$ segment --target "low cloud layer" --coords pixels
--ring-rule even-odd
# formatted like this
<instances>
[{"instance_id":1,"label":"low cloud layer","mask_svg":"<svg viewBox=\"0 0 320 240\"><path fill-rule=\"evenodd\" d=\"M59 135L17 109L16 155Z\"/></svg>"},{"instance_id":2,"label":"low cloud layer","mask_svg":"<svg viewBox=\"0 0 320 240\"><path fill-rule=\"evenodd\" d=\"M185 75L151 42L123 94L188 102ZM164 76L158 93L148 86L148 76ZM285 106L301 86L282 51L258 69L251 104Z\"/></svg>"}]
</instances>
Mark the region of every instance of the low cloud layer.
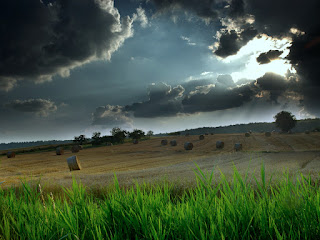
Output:
<instances>
[{"instance_id":1,"label":"low cloud layer","mask_svg":"<svg viewBox=\"0 0 320 240\"><path fill-rule=\"evenodd\" d=\"M205 85L203 81L199 80L198 86L196 80L192 81L192 91L189 83L189 91L185 91L185 88L181 85L173 87L164 83L155 84L150 86L148 92L148 100L131 104L124 107L114 106L107 107L117 109L113 111L108 110L107 117L111 117L117 121L111 121L115 126L120 124L122 120L121 116L125 116L126 121L130 118L146 118L169 117L175 117L181 115L208 112L238 108L243 106L247 103L257 101L263 101L267 104L273 104L286 106L291 99L298 103L301 99L297 80L294 74L289 74L285 77L272 73L266 73L265 75L255 80L248 80L235 83L230 75L219 75L215 81L215 84L209 84ZM103 119L103 117L95 118L93 125L98 124L97 119ZM104 115L106 109L97 108L95 115L97 115L97 110L100 109Z\"/></svg>"},{"instance_id":2,"label":"low cloud layer","mask_svg":"<svg viewBox=\"0 0 320 240\"><path fill-rule=\"evenodd\" d=\"M39 116L43 116L43 117L47 116L51 113L55 112L57 109L57 107L55 103L49 100L43 99L30 99L28 100L15 100L9 103L5 104L5 107L11 109L16 110L14 111L25 112L34 113Z\"/></svg>"},{"instance_id":3,"label":"low cloud layer","mask_svg":"<svg viewBox=\"0 0 320 240\"><path fill-rule=\"evenodd\" d=\"M125 107L125 110L129 112L133 112L134 117L151 118L160 116L165 117L176 116L177 113L182 111L181 106L181 99L183 95L184 89L181 85L179 85L173 88L165 83L160 83L149 86L148 93L149 100L144 102L131 104Z\"/></svg>"},{"instance_id":4,"label":"low cloud layer","mask_svg":"<svg viewBox=\"0 0 320 240\"><path fill-rule=\"evenodd\" d=\"M133 20L128 17L121 18L118 10L114 8L113 1L107 0L57 0L46 4L38 0L21 1L17 0L1 1L0 9L0 90L8 91L14 87L17 81L26 79L36 82L50 81L54 75L59 75L65 77L69 75L71 69L97 59L110 59L112 54L121 46L123 42L133 34L132 25ZM144 25L146 20L143 17L143 12L140 8L137 15Z\"/></svg>"},{"instance_id":5,"label":"low cloud layer","mask_svg":"<svg viewBox=\"0 0 320 240\"><path fill-rule=\"evenodd\" d=\"M116 106L106 105L108 106L103 106L96 108L95 112L92 115L92 125L101 125L112 128L116 126L121 127L129 128L132 127L132 120L122 106Z\"/></svg>"}]
</instances>

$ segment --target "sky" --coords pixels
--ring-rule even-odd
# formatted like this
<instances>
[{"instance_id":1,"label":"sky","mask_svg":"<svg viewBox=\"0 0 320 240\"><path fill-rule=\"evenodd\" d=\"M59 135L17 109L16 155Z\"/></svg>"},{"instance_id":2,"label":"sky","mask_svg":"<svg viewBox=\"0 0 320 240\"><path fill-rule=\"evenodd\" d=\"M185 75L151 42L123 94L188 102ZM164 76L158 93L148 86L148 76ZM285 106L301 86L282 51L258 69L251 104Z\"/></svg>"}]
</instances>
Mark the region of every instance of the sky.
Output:
<instances>
[{"instance_id":1,"label":"sky","mask_svg":"<svg viewBox=\"0 0 320 240\"><path fill-rule=\"evenodd\" d=\"M139 129L161 133L201 127L212 127L251 122L272 122L275 114L280 111L290 111L299 119L320 117L320 67L320 22L318 16L320 1L316 0L301 1L297 0L121 0L2 0L0 7L0 142L71 139L82 134L90 138L95 131L108 136L112 127L118 127L128 130Z\"/></svg>"}]
</instances>

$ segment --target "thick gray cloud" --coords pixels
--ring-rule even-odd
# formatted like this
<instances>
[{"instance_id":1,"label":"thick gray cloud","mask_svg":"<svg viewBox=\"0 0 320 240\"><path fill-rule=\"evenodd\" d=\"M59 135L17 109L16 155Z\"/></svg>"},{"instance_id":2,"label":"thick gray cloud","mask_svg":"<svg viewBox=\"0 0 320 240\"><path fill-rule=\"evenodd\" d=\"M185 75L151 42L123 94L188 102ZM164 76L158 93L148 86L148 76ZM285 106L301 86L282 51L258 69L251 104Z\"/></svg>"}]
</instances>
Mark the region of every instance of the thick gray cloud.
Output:
<instances>
[{"instance_id":1,"label":"thick gray cloud","mask_svg":"<svg viewBox=\"0 0 320 240\"><path fill-rule=\"evenodd\" d=\"M182 102L184 109L184 113L208 112L229 109L239 107L245 103L251 101L255 94L255 86L252 84L247 84L242 86L238 86L231 88L227 88L226 85L223 88L221 83L216 87L211 87L210 91L205 94L201 92L196 92L193 94L186 96L185 97Z\"/></svg>"},{"instance_id":2,"label":"thick gray cloud","mask_svg":"<svg viewBox=\"0 0 320 240\"><path fill-rule=\"evenodd\" d=\"M215 81L203 80L187 82L188 91L181 85L174 87L164 83L150 85L148 91L148 100L131 104L124 107L117 106L112 112L110 106L106 109L102 107L98 108L94 114L94 124L99 124L101 119L105 123L105 119L121 119L125 115L125 122L131 121L128 118L146 118L173 117L185 114L191 114L205 112L212 112L220 110L226 110L241 107L250 102L260 100L264 101L266 104L269 102L288 105L288 101L293 100L296 102L301 100L299 84L296 79L296 75L288 72L285 77L272 73L267 73L263 76L255 80L243 79L235 83L230 75L219 75ZM118 125L112 120L112 125Z\"/></svg>"},{"instance_id":3,"label":"thick gray cloud","mask_svg":"<svg viewBox=\"0 0 320 240\"><path fill-rule=\"evenodd\" d=\"M236 85L233 80L231 75L219 75L217 78L217 83L215 85L216 89L217 87L220 88L232 88L236 87Z\"/></svg>"},{"instance_id":4,"label":"thick gray cloud","mask_svg":"<svg viewBox=\"0 0 320 240\"><path fill-rule=\"evenodd\" d=\"M237 18L243 16L244 12L244 8L245 8L243 0L232 0L230 4L229 11L229 15L233 18Z\"/></svg>"},{"instance_id":5,"label":"thick gray cloud","mask_svg":"<svg viewBox=\"0 0 320 240\"><path fill-rule=\"evenodd\" d=\"M280 75L274 73L268 72L263 76L257 79L256 81L256 85L263 91L265 90L269 92L270 96L270 101L272 101L276 103L278 103L278 97L281 96L288 87L288 83L285 78Z\"/></svg>"},{"instance_id":6,"label":"thick gray cloud","mask_svg":"<svg viewBox=\"0 0 320 240\"><path fill-rule=\"evenodd\" d=\"M176 116L178 112L182 112L181 98L185 89L180 85L173 88L165 83L159 83L150 86L148 92L149 100L144 102L136 103L126 106L125 109L126 111L133 112L135 118L136 117L150 118L162 116L163 117Z\"/></svg>"},{"instance_id":7,"label":"thick gray cloud","mask_svg":"<svg viewBox=\"0 0 320 240\"><path fill-rule=\"evenodd\" d=\"M302 1L298 0L284 1L272 0L268 1L260 0L243 0L245 4L245 12L249 14L254 15L255 19L255 25L259 30L260 32L265 33L271 36L278 37L284 36L288 35L290 29L294 27L302 31L308 32L320 23L317 20L319 15L320 2L317 0Z\"/></svg>"},{"instance_id":8,"label":"thick gray cloud","mask_svg":"<svg viewBox=\"0 0 320 240\"><path fill-rule=\"evenodd\" d=\"M26 112L34 113L40 116L47 116L51 113L56 111L57 107L55 103L49 100L43 99L31 99L27 100L15 100L9 103L5 104L5 107L8 108L15 110L15 111Z\"/></svg>"},{"instance_id":9,"label":"thick gray cloud","mask_svg":"<svg viewBox=\"0 0 320 240\"><path fill-rule=\"evenodd\" d=\"M315 115L320 116L320 108L319 110L320 102L320 81L319 83L320 70L319 66L320 66L320 27L319 28L308 34L296 37L290 49L290 52L288 58L295 68L299 77L301 81L301 86L300 90L304 96L303 103L306 110Z\"/></svg>"},{"instance_id":10,"label":"thick gray cloud","mask_svg":"<svg viewBox=\"0 0 320 240\"><path fill-rule=\"evenodd\" d=\"M260 64L265 64L269 63L273 60L278 59L279 57L283 52L284 51L275 50L271 50L265 53L261 53L257 58L257 62Z\"/></svg>"},{"instance_id":11,"label":"thick gray cloud","mask_svg":"<svg viewBox=\"0 0 320 240\"><path fill-rule=\"evenodd\" d=\"M133 34L132 25L132 19L126 17L121 19L118 11L113 5L113 1L107 0L56 0L49 4L45 4L41 1L37 0L21 1L17 0L7 0L0 2L0 90L9 90L16 84L17 80L29 79L36 82L49 81L54 75L68 76L71 69L97 59L110 59L113 52L117 50L125 40Z\"/></svg>"},{"instance_id":12,"label":"thick gray cloud","mask_svg":"<svg viewBox=\"0 0 320 240\"><path fill-rule=\"evenodd\" d=\"M101 125L112 128L115 127L123 127L128 128L132 127L132 120L129 116L128 112L124 111L124 108L121 106L116 106L106 105L108 106L103 106L96 108L95 112L92 115L92 125Z\"/></svg>"},{"instance_id":13,"label":"thick gray cloud","mask_svg":"<svg viewBox=\"0 0 320 240\"><path fill-rule=\"evenodd\" d=\"M237 54L238 51L251 40L258 34L257 30L252 27L253 26L249 26L241 30L240 33L234 30L229 30L223 29L220 31L221 37L220 35L218 47L214 52L216 55L224 58L233 55Z\"/></svg>"}]
</instances>

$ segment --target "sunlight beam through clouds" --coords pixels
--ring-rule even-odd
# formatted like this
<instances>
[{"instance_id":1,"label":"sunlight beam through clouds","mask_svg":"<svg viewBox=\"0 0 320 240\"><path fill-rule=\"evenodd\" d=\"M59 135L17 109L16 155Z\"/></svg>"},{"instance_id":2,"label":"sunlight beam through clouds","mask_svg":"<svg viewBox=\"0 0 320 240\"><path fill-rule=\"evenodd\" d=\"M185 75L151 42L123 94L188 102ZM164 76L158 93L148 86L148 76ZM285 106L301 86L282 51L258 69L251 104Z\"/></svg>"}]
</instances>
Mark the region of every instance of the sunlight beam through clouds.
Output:
<instances>
[{"instance_id":1,"label":"sunlight beam through clouds","mask_svg":"<svg viewBox=\"0 0 320 240\"><path fill-rule=\"evenodd\" d=\"M233 72L231 75L235 81L243 78L252 79L256 79L262 76L267 72L273 72L280 75L284 76L287 72L289 70L295 74L295 71L288 62L285 58L289 53L289 49L288 49L291 45L291 40L287 38L280 39L282 40L269 37L266 35L262 35L260 38L256 37L252 40L248 42L246 46L242 47L237 54L228 57L224 59L217 57L222 62L228 64L235 62L247 57L247 61L245 67L242 71L237 72ZM267 64L259 64L256 59L261 53L267 52L270 50L278 50L283 52L278 59L274 60Z\"/></svg>"}]
</instances>

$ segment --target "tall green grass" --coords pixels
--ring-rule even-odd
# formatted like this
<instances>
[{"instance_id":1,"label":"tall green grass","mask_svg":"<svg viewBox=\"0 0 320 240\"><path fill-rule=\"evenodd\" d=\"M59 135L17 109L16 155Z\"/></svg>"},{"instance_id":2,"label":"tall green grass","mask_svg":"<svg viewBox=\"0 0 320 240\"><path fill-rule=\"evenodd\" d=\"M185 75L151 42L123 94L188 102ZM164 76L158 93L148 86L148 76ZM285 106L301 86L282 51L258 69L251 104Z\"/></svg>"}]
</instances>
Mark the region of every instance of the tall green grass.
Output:
<instances>
[{"instance_id":1,"label":"tall green grass","mask_svg":"<svg viewBox=\"0 0 320 240\"><path fill-rule=\"evenodd\" d=\"M121 188L115 175L113 189L99 198L90 192L82 185L73 180L72 188L62 188L63 194L59 196L37 191L27 184L23 182L23 189L20 193L14 189L0 190L0 239L140 239L320 239L320 196L318 180L312 181L311 177L301 175L297 177L294 184L287 173L275 183L266 180L264 166L262 165L260 174L261 180L253 179L254 187L247 174L242 177L234 167L233 180L228 179L221 173L220 180L216 181L214 175L205 173L197 166L195 173L197 177L197 186L178 193L173 184L165 183L151 186L144 184L125 189Z\"/></svg>"}]
</instances>

